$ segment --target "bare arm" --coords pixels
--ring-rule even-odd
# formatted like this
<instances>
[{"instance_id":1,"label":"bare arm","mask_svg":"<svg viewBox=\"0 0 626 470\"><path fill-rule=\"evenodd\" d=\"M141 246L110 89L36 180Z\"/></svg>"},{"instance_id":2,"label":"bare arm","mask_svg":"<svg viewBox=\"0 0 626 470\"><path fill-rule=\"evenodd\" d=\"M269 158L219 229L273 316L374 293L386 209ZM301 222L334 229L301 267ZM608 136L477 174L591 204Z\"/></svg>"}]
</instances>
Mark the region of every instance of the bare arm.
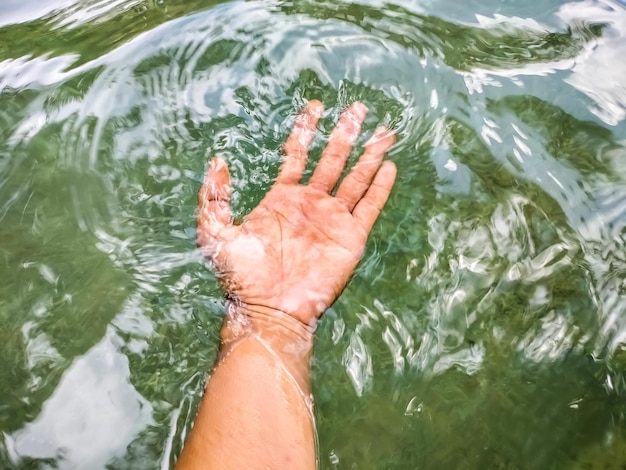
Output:
<instances>
[{"instance_id":1,"label":"bare arm","mask_svg":"<svg viewBox=\"0 0 626 470\"><path fill-rule=\"evenodd\" d=\"M210 380L193 429L178 462L177 469L312 469L316 467L314 422L309 380L309 364L316 322L341 293L361 258L367 237L391 190L396 174L394 163L381 161L395 139L386 128L378 128L358 162L332 195L367 111L364 105L356 102L343 113L308 185L299 184L322 107L321 103L312 100L297 120L285 147L286 155L275 184L260 204L238 225L234 224L229 206L230 178L225 162L216 158L211 161L199 198L198 242L204 253L212 261L230 300L223 328L220 357Z\"/></svg>"}]
</instances>

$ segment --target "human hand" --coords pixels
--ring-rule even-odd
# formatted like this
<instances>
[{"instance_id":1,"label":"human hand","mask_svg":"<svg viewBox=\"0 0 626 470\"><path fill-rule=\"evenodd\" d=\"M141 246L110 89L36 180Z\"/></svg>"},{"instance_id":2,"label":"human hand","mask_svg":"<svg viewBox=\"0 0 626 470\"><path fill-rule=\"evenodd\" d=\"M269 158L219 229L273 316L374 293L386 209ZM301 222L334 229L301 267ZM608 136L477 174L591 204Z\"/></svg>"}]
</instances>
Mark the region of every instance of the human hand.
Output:
<instances>
[{"instance_id":1,"label":"human hand","mask_svg":"<svg viewBox=\"0 0 626 470\"><path fill-rule=\"evenodd\" d=\"M396 176L396 166L390 161L383 162L384 154L396 140L390 130L380 126L365 146L365 151L357 163L339 185L334 197L332 192L340 177L367 111L366 105L356 102L344 111L308 184L299 184L307 159L307 150L314 136L317 122L323 111L322 103L311 100L298 118L285 146L285 157L274 185L257 207L238 224L234 223L229 204L231 189L229 171L224 161L216 157L211 160L199 197L197 242L204 255L212 261L221 283L231 299L250 308L260 307L284 312L311 327L342 292L362 256L368 234L388 198Z\"/></svg>"}]
</instances>

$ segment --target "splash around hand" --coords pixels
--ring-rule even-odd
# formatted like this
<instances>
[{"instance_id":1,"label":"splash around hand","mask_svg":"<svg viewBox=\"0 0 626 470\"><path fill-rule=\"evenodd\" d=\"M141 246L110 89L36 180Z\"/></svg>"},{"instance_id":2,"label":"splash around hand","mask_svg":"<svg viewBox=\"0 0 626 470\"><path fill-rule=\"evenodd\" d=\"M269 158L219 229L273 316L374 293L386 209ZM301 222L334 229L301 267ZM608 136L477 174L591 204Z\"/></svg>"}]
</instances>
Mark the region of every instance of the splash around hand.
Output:
<instances>
[{"instance_id":1,"label":"splash around hand","mask_svg":"<svg viewBox=\"0 0 626 470\"><path fill-rule=\"evenodd\" d=\"M324 110L320 101L310 101L297 120L285 146L285 156L275 183L260 204L238 224L234 224L229 202L231 192L230 175L226 163L218 157L211 159L199 197L197 241L203 253L213 264L222 285L231 299L247 308L271 309L283 312L311 327L342 292L362 257L367 238L375 221L387 200L396 177L396 166L390 161L383 162L384 154L396 140L388 128L379 127L368 142L360 159L332 194L344 168L367 112L366 105L356 102L342 113L310 181L305 186L299 183L306 164L308 148L315 134L317 122Z\"/></svg>"}]
</instances>

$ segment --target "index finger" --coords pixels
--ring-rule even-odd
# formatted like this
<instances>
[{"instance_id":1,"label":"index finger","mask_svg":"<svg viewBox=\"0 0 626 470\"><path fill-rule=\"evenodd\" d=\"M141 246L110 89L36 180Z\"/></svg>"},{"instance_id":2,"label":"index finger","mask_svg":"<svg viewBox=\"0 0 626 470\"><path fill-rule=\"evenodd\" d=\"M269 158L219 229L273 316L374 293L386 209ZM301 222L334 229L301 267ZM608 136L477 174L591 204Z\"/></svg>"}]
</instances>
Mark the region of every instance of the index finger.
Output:
<instances>
[{"instance_id":1,"label":"index finger","mask_svg":"<svg viewBox=\"0 0 626 470\"><path fill-rule=\"evenodd\" d=\"M387 161L382 164L365 194L357 204L351 213L368 235L371 230L378 216L382 210L389 196L395 180L397 171L395 164L391 161Z\"/></svg>"},{"instance_id":2,"label":"index finger","mask_svg":"<svg viewBox=\"0 0 626 470\"><path fill-rule=\"evenodd\" d=\"M311 100L307 105L304 110L297 118L292 131L285 145L285 156L276 179L276 183L287 184L298 184L305 168L308 155L308 149L314 137L317 123L323 112L323 106L321 102L316 100Z\"/></svg>"}]
</instances>

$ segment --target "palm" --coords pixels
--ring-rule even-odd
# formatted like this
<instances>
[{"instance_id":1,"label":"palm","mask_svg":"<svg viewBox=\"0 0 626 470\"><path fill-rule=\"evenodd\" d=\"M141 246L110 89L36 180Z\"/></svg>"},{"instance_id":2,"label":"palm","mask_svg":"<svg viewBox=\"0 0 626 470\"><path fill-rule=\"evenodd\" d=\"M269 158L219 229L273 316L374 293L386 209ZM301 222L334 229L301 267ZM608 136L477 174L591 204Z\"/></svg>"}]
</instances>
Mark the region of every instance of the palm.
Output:
<instances>
[{"instance_id":1,"label":"palm","mask_svg":"<svg viewBox=\"0 0 626 470\"><path fill-rule=\"evenodd\" d=\"M380 168L385 150L393 143L393 138L387 131L378 129L378 140L371 143L357 165L339 187L336 196L330 195L348 156L365 114L363 105L354 105L342 116L317 169L308 185L298 184L306 156L306 150L313 136L322 105L312 102L299 119L286 145L286 157L276 183L257 207L245 217L241 225L233 225L227 202L230 189L227 168L219 159L212 162L200 198L198 241L205 253L214 263L222 284L230 296L245 304L267 307L285 312L308 324L314 322L338 297L358 264L370 229L388 195L395 176L395 167L391 164L384 165L385 171Z\"/></svg>"},{"instance_id":2,"label":"palm","mask_svg":"<svg viewBox=\"0 0 626 470\"><path fill-rule=\"evenodd\" d=\"M268 306L282 311L302 313L310 305L314 306L316 311L324 311L341 292L360 258L367 235L364 229L356 223L351 214L337 201L326 193L304 186L276 185L256 209L245 218L241 226L234 226L228 234L232 239L216 258L216 263L220 268L226 288L230 293L247 304Z\"/></svg>"}]
</instances>

